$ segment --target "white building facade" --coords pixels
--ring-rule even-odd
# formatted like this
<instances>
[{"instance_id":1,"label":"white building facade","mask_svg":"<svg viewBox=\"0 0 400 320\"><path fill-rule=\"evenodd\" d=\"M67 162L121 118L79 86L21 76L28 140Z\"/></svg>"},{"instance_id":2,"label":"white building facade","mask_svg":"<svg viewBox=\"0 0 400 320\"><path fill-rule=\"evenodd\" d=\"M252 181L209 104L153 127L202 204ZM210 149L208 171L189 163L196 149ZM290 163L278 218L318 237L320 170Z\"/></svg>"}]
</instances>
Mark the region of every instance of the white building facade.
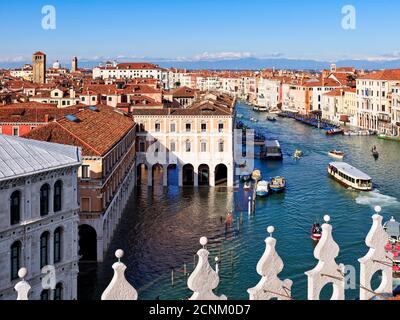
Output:
<instances>
[{"instance_id":1,"label":"white building facade","mask_svg":"<svg viewBox=\"0 0 400 320\"><path fill-rule=\"evenodd\" d=\"M24 139L16 137L0 135L0 148L4 150L0 159L0 228L0 300L13 300L17 297L13 287L18 281L18 269L25 267L30 271L25 279L30 281L32 288L29 299L36 300L68 300L77 299L78 249L78 229L79 215L77 173L81 163L80 148Z\"/></svg>"}]
</instances>

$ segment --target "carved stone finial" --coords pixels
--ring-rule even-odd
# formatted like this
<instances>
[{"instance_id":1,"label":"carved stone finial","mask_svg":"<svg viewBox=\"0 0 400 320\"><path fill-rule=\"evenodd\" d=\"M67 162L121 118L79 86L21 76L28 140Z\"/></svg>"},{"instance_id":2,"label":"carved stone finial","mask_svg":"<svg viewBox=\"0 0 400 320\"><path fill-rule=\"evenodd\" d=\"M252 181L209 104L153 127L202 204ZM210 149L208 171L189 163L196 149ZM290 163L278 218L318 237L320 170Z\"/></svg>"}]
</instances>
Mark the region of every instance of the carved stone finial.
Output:
<instances>
[{"instance_id":1,"label":"carved stone finial","mask_svg":"<svg viewBox=\"0 0 400 320\"><path fill-rule=\"evenodd\" d=\"M138 294L135 288L126 280L125 275L126 265L119 261L123 257L124 253L122 250L117 250L115 254L118 259L118 262L114 263L112 267L114 270L114 274L113 278L110 283L101 296L101 300L138 300Z\"/></svg>"},{"instance_id":2,"label":"carved stone finial","mask_svg":"<svg viewBox=\"0 0 400 320\"><path fill-rule=\"evenodd\" d=\"M190 300L227 300L227 297L223 295L219 297L214 294L213 291L218 286L219 282L219 277L217 273L213 270L208 261L209 253L205 248L205 246L207 243L207 238L203 237L200 240L200 244L204 247L197 252L198 257L199 257L197 266L190 276L188 280L188 286L190 290L194 292Z\"/></svg>"},{"instance_id":3,"label":"carved stone finial","mask_svg":"<svg viewBox=\"0 0 400 320\"><path fill-rule=\"evenodd\" d=\"M345 268L343 264L338 265L334 259L339 255L339 247L332 237L332 227L329 223L322 224L322 236L318 244L315 249L314 254L315 258L319 260L317 266L313 269L305 273L308 277L308 300L319 300L321 291L326 285L331 284L333 285L333 292L331 300L344 300L345 296L344 292L345 282L344 276ZM330 217L325 215L324 219L326 222L330 221Z\"/></svg>"},{"instance_id":4,"label":"carved stone finial","mask_svg":"<svg viewBox=\"0 0 400 320\"><path fill-rule=\"evenodd\" d=\"M257 273L262 277L259 283L254 287L247 290L251 300L269 300L275 298L282 300L291 300L291 287L293 282L287 279L282 282L277 275L283 270L284 265L282 260L276 251L276 239L272 238L272 234L275 228L271 226L266 229L270 235L265 241L266 245L266 248L264 253L257 265Z\"/></svg>"},{"instance_id":5,"label":"carved stone finial","mask_svg":"<svg viewBox=\"0 0 400 320\"><path fill-rule=\"evenodd\" d=\"M370 248L367 254L358 260L360 263L360 300L368 300L374 297L374 294L367 290L372 290L371 285L371 281L374 274L379 271L382 271L382 278L380 286L374 291L377 293L391 293L393 280L392 265L393 254L390 252L386 252L385 248L390 238L383 228L382 223L382 216L375 214L372 218L373 222L372 226L366 238L365 244ZM374 212L381 213L381 207L376 207Z\"/></svg>"},{"instance_id":6,"label":"carved stone finial","mask_svg":"<svg viewBox=\"0 0 400 320\"><path fill-rule=\"evenodd\" d=\"M17 300L29 300L28 295L31 288L31 287L28 282L27 282L23 279L25 278L27 274L27 270L26 268L22 268L18 271L18 275L21 280L16 284L14 288L17 292Z\"/></svg>"}]
</instances>

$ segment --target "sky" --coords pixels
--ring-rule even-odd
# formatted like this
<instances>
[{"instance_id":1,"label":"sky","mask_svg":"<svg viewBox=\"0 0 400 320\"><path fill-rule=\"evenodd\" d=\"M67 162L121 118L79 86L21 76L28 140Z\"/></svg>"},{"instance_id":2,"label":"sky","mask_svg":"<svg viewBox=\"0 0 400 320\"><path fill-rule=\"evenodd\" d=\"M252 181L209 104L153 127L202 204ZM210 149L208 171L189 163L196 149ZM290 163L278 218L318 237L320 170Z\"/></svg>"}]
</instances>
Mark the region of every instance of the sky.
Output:
<instances>
[{"instance_id":1,"label":"sky","mask_svg":"<svg viewBox=\"0 0 400 320\"><path fill-rule=\"evenodd\" d=\"M341 59L389 59L400 58L400 24L398 16L400 9L400 0L331 0L327 1L315 0L228 0L116 0L110 1L96 0L49 0L45 1L31 0L0 1L0 29L3 33L0 48L0 62L29 61L32 53L39 50L46 53L49 61L69 61L72 56L77 56L82 60L97 60L112 58L122 60L136 60L148 58L179 60L207 60L249 57L311 59L335 61ZM55 29L46 30L42 28L42 9L46 4L55 7ZM355 29L344 29L341 22L345 17L341 9L347 5L353 6L356 11Z\"/></svg>"}]
</instances>

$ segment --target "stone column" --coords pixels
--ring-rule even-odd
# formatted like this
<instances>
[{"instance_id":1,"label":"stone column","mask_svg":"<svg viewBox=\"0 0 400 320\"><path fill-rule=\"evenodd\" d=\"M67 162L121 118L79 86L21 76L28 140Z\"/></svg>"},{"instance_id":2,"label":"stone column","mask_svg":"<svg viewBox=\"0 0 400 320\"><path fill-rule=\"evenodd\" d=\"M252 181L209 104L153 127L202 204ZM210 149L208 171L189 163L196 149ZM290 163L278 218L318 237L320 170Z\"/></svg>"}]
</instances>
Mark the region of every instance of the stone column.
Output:
<instances>
[{"instance_id":1,"label":"stone column","mask_svg":"<svg viewBox=\"0 0 400 320\"><path fill-rule=\"evenodd\" d=\"M215 187L215 166L213 165L209 167L209 186L211 187Z\"/></svg>"},{"instance_id":2,"label":"stone column","mask_svg":"<svg viewBox=\"0 0 400 320\"><path fill-rule=\"evenodd\" d=\"M227 165L227 187L233 187L234 183L234 168L233 170L232 165Z\"/></svg>"},{"instance_id":3,"label":"stone column","mask_svg":"<svg viewBox=\"0 0 400 320\"><path fill-rule=\"evenodd\" d=\"M178 175L178 183L179 187L182 187L183 185L183 167L179 165L177 165Z\"/></svg>"},{"instance_id":4,"label":"stone column","mask_svg":"<svg viewBox=\"0 0 400 320\"><path fill-rule=\"evenodd\" d=\"M147 183L150 188L153 184L153 169L149 164L148 167L147 178L148 182Z\"/></svg>"},{"instance_id":5,"label":"stone column","mask_svg":"<svg viewBox=\"0 0 400 320\"><path fill-rule=\"evenodd\" d=\"M166 187L168 186L168 165L164 165L166 166L163 166L163 186Z\"/></svg>"}]
</instances>

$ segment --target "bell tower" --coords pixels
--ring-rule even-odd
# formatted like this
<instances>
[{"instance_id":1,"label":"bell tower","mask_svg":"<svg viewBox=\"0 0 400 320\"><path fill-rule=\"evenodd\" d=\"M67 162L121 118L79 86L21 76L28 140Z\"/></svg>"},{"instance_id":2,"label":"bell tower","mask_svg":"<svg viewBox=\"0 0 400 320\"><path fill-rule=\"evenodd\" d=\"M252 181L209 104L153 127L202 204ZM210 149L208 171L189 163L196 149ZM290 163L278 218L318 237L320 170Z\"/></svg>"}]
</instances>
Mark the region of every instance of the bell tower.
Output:
<instances>
[{"instance_id":1,"label":"bell tower","mask_svg":"<svg viewBox=\"0 0 400 320\"><path fill-rule=\"evenodd\" d=\"M71 61L71 72L73 73L78 71L78 58L75 56L74 56Z\"/></svg>"},{"instance_id":2,"label":"bell tower","mask_svg":"<svg viewBox=\"0 0 400 320\"><path fill-rule=\"evenodd\" d=\"M46 55L41 52L37 52L33 54L32 58L33 78L33 82L36 83L46 83Z\"/></svg>"}]
</instances>

